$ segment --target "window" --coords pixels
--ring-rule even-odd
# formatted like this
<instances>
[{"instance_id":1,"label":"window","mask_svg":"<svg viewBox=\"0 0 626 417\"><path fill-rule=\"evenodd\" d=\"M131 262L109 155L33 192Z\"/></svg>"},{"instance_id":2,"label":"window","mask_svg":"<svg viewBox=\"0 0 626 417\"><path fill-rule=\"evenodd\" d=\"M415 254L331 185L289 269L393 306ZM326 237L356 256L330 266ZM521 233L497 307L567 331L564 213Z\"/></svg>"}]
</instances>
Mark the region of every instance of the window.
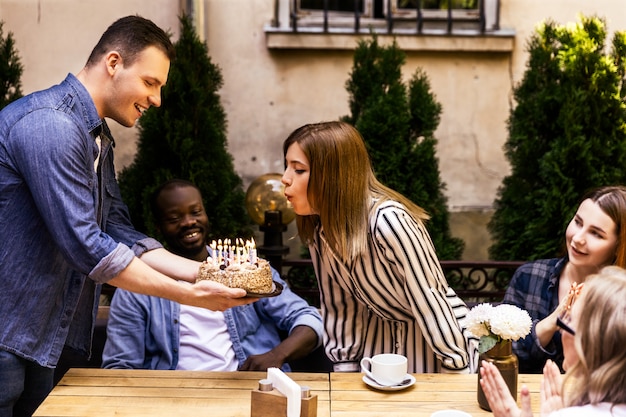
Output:
<instances>
[{"instance_id":1,"label":"window","mask_svg":"<svg viewBox=\"0 0 626 417\"><path fill-rule=\"evenodd\" d=\"M515 30L499 28L499 10L500 0L274 0L274 15L272 21L265 26L266 44L269 49L285 49L352 50L359 39L373 32L377 33L383 42L397 41L404 51L434 51L510 53L514 48Z\"/></svg>"},{"instance_id":2,"label":"window","mask_svg":"<svg viewBox=\"0 0 626 417\"><path fill-rule=\"evenodd\" d=\"M472 31L477 33L498 30L499 0L276 0L276 14L274 27L290 28L293 32L317 30L324 32L341 31L368 32L372 29L389 33L400 33L413 32L417 34L442 32L449 33L456 31Z\"/></svg>"},{"instance_id":3,"label":"window","mask_svg":"<svg viewBox=\"0 0 626 417\"><path fill-rule=\"evenodd\" d=\"M419 12L429 18L445 18L449 13L453 13L457 17L469 17L478 18L480 11L478 0L453 0L449 2L441 0L385 0L389 9L385 9L386 12L390 12L394 17L405 18L415 18Z\"/></svg>"},{"instance_id":4,"label":"window","mask_svg":"<svg viewBox=\"0 0 626 417\"><path fill-rule=\"evenodd\" d=\"M352 27L356 24L357 32L362 18L370 18L372 15L372 5L375 0L291 0L292 6L296 6L295 21L292 17L292 27L297 29L298 25L302 28L311 27L323 27L324 31L328 30L329 26L335 28Z\"/></svg>"},{"instance_id":5,"label":"window","mask_svg":"<svg viewBox=\"0 0 626 417\"><path fill-rule=\"evenodd\" d=\"M384 0L385 6L384 13L391 16L396 27L410 27L413 21L417 21L418 29L443 30L450 33L453 29L464 30L471 30L473 29L481 31L485 29L484 16L480 7L484 7L484 3L474 0Z\"/></svg>"}]
</instances>

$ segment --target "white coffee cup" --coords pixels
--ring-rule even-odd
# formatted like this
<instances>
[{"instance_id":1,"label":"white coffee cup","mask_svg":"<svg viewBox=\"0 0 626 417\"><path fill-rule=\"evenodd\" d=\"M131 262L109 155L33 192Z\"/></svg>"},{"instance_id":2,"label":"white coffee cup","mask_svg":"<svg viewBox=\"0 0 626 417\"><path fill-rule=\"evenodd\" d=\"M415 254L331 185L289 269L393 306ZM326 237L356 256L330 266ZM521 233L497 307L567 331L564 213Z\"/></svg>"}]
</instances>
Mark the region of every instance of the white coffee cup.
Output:
<instances>
[{"instance_id":1,"label":"white coffee cup","mask_svg":"<svg viewBox=\"0 0 626 417\"><path fill-rule=\"evenodd\" d=\"M405 378L407 374L408 364L407 358L405 356L397 354L379 354L372 357L373 358L365 357L360 362L362 371L371 379L381 385L393 385L401 383ZM371 371L367 368L371 368Z\"/></svg>"},{"instance_id":2,"label":"white coffee cup","mask_svg":"<svg viewBox=\"0 0 626 417\"><path fill-rule=\"evenodd\" d=\"M431 417L471 417L471 415L470 414L459 410L449 409L447 410L443 410L437 411L431 414Z\"/></svg>"}]
</instances>

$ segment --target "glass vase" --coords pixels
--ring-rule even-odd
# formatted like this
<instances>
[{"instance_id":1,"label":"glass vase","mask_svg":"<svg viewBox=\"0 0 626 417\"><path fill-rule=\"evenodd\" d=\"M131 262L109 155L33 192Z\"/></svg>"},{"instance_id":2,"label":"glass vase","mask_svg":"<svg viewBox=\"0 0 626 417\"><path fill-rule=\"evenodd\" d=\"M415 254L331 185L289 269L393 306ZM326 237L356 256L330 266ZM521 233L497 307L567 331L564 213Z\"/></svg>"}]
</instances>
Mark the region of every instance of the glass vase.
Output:
<instances>
[{"instance_id":1,"label":"glass vase","mask_svg":"<svg viewBox=\"0 0 626 417\"><path fill-rule=\"evenodd\" d=\"M518 358L512 351L512 342L509 340L505 340L498 343L491 349L481 354L479 358L478 381L477 397L479 405L483 410L491 411L488 403L481 386L480 381L481 377L480 372L483 360L492 363L497 367L506 383L514 399L517 400L518 370Z\"/></svg>"}]
</instances>

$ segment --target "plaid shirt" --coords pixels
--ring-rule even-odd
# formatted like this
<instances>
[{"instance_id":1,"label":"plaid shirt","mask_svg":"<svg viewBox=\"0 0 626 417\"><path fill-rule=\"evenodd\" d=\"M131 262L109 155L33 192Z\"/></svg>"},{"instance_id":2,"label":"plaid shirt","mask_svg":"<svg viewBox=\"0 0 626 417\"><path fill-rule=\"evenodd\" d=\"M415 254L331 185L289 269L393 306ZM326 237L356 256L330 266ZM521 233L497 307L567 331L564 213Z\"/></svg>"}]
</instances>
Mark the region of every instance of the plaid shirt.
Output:
<instances>
[{"instance_id":1,"label":"plaid shirt","mask_svg":"<svg viewBox=\"0 0 626 417\"><path fill-rule=\"evenodd\" d=\"M558 305L558 282L563 269L567 262L567 258L554 258L534 261L524 264L517 270L512 278L504 298L505 303L512 304L528 311L533 322L530 334L523 339L513 343L513 351L518 356L520 373L541 373L547 359L552 360L561 368L563 361L563 351L560 332L555 332L547 346L543 347L539 343L535 329L536 324L555 310Z\"/></svg>"}]
</instances>

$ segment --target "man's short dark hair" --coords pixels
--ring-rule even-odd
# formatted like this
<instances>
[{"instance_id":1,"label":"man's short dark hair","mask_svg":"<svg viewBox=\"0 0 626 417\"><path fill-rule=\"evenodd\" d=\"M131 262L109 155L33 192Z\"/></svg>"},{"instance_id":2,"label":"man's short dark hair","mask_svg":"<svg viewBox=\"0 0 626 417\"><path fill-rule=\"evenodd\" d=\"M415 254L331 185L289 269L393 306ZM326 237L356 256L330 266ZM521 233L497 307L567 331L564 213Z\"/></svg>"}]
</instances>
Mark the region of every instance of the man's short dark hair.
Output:
<instances>
[{"instance_id":1,"label":"man's short dark hair","mask_svg":"<svg viewBox=\"0 0 626 417\"><path fill-rule=\"evenodd\" d=\"M119 19L110 25L101 37L99 41L92 51L87 61L87 66L93 65L104 55L108 52L114 50L120 53L126 65L129 66L133 64L139 54L145 49L151 46L155 46L159 49L172 61L175 56L175 50L168 34L151 21L142 17L137 15L133 16L127 16Z\"/></svg>"}]
</instances>

